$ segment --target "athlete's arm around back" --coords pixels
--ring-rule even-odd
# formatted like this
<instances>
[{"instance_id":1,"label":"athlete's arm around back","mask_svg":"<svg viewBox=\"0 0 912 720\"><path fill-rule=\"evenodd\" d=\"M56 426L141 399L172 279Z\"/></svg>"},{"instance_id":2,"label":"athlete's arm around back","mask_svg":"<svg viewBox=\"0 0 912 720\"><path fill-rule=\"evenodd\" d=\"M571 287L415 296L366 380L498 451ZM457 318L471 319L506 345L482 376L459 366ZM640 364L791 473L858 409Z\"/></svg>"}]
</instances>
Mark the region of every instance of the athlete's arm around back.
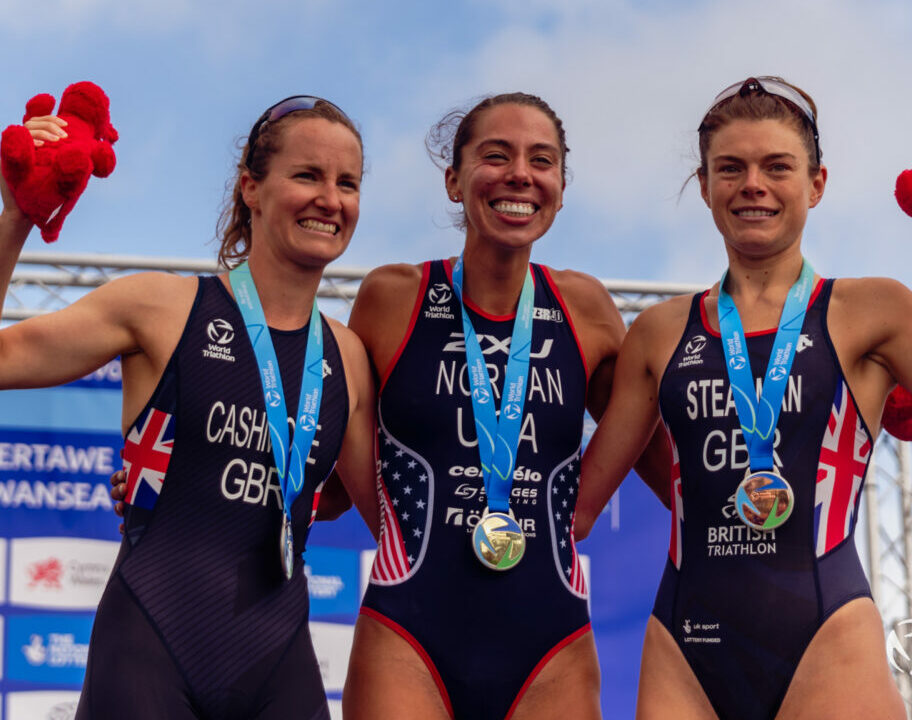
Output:
<instances>
[{"instance_id":1,"label":"athlete's arm around back","mask_svg":"<svg viewBox=\"0 0 912 720\"><path fill-rule=\"evenodd\" d=\"M376 485L376 465L374 457L374 444L376 397L369 361L362 342L354 332L330 317L329 322L339 347L344 367L349 398L349 418L337 463L338 475L348 496L354 503L375 539L379 537L380 513ZM324 500L321 494L320 510L324 509ZM318 515L318 519L331 519L331 517ZM332 477L327 484L334 482Z\"/></svg>"},{"instance_id":2,"label":"athlete's arm around back","mask_svg":"<svg viewBox=\"0 0 912 720\"><path fill-rule=\"evenodd\" d=\"M624 342L626 327L613 299L600 281L590 275L570 270L550 271L571 315L590 374L587 395L587 409L596 421L601 418L617 385L616 373L618 357ZM669 465L667 442L660 428L635 456L634 467L639 475L667 507L669 503Z\"/></svg>"},{"instance_id":3,"label":"athlete's arm around back","mask_svg":"<svg viewBox=\"0 0 912 720\"><path fill-rule=\"evenodd\" d=\"M577 503L575 534L577 539L585 538L602 509L646 447L660 445L657 437L663 428L656 428L659 417L658 394L661 377L685 326L691 297L677 297L646 309L636 318L625 338L617 360L613 388L609 403L587 448L582 461L580 495ZM666 463L661 471L662 492L651 486L668 506L670 500L668 448L662 445Z\"/></svg>"}]
</instances>

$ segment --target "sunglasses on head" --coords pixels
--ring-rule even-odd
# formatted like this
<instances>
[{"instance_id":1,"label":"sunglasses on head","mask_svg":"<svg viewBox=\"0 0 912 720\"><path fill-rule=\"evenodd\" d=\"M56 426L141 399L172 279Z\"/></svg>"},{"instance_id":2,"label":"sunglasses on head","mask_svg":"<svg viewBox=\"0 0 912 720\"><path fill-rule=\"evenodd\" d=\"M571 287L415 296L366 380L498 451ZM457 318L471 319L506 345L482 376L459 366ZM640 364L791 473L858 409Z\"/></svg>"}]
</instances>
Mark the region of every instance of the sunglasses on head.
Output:
<instances>
[{"instance_id":1,"label":"sunglasses on head","mask_svg":"<svg viewBox=\"0 0 912 720\"><path fill-rule=\"evenodd\" d=\"M819 135L814 112L807 100L794 88L778 79L766 76L748 78L747 80L733 84L722 91L715 97L709 109L704 117L724 101L739 94L745 96L753 92L762 91L768 94L780 97L790 102L802 112L809 122L813 133L817 163L820 163Z\"/></svg>"},{"instance_id":2,"label":"sunglasses on head","mask_svg":"<svg viewBox=\"0 0 912 720\"><path fill-rule=\"evenodd\" d=\"M340 113L347 120L351 121L346 114L337 106L333 103L320 97L303 95L296 95L284 99L269 107L259 118L253 126L248 137L246 156L244 160L244 165L249 168L256 142L266 124L273 122L292 112L302 110L310 110L322 103L330 106Z\"/></svg>"}]
</instances>

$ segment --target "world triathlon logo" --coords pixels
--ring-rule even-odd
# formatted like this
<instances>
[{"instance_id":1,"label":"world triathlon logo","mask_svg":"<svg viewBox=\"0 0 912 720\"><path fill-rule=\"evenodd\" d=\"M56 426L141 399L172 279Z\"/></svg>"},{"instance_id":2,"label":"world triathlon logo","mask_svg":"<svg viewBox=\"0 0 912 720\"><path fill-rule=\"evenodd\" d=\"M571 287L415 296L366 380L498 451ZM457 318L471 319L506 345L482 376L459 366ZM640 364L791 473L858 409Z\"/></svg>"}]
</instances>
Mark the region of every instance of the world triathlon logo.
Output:
<instances>
[{"instance_id":1,"label":"world triathlon logo","mask_svg":"<svg viewBox=\"0 0 912 720\"><path fill-rule=\"evenodd\" d=\"M210 341L219 345L226 345L232 342L234 338L234 331L232 326L228 321L221 319L214 319L207 325L207 335Z\"/></svg>"},{"instance_id":2,"label":"world triathlon logo","mask_svg":"<svg viewBox=\"0 0 912 720\"><path fill-rule=\"evenodd\" d=\"M740 370L746 367L746 358L742 355L733 355L729 361L729 365L732 370Z\"/></svg>"},{"instance_id":3,"label":"world triathlon logo","mask_svg":"<svg viewBox=\"0 0 912 720\"><path fill-rule=\"evenodd\" d=\"M278 407L281 402L281 397L277 391L273 390L269 390L265 392L265 399L267 403L270 407Z\"/></svg>"},{"instance_id":4,"label":"world triathlon logo","mask_svg":"<svg viewBox=\"0 0 912 720\"><path fill-rule=\"evenodd\" d=\"M707 343L707 338L700 334L699 334L692 337L686 344L684 350L687 355L694 355L703 351Z\"/></svg>"},{"instance_id":5,"label":"world triathlon logo","mask_svg":"<svg viewBox=\"0 0 912 720\"><path fill-rule=\"evenodd\" d=\"M429 289L428 298L433 305L441 305L450 301L452 297L452 292L449 286L445 283L436 283Z\"/></svg>"},{"instance_id":6,"label":"world triathlon logo","mask_svg":"<svg viewBox=\"0 0 912 720\"><path fill-rule=\"evenodd\" d=\"M768 376L771 380L776 382L784 380L788 374L788 370L784 366L780 365L775 365L769 370Z\"/></svg>"},{"instance_id":7,"label":"world triathlon logo","mask_svg":"<svg viewBox=\"0 0 912 720\"><path fill-rule=\"evenodd\" d=\"M300 428L306 432L311 432L315 430L317 426L316 419L313 414L306 413L301 415L300 422Z\"/></svg>"},{"instance_id":8,"label":"world triathlon logo","mask_svg":"<svg viewBox=\"0 0 912 720\"><path fill-rule=\"evenodd\" d=\"M521 415L521 409L517 403L506 403L503 412L506 417L511 420L517 420Z\"/></svg>"},{"instance_id":9,"label":"world triathlon logo","mask_svg":"<svg viewBox=\"0 0 912 720\"><path fill-rule=\"evenodd\" d=\"M482 388L475 388L473 391L473 399L480 404L486 404L490 399L490 394L486 389Z\"/></svg>"}]
</instances>

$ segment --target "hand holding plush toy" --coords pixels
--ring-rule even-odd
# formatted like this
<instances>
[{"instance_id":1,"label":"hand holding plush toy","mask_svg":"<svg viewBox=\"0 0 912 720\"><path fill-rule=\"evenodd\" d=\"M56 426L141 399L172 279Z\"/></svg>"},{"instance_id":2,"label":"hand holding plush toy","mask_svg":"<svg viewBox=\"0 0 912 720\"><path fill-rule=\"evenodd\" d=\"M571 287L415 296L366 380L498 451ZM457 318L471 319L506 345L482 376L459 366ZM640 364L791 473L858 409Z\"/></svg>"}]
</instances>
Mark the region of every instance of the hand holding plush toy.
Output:
<instances>
[{"instance_id":1,"label":"hand holding plush toy","mask_svg":"<svg viewBox=\"0 0 912 720\"><path fill-rule=\"evenodd\" d=\"M42 238L49 243L57 239L64 219L74 206L87 185L89 176L107 177L114 169L116 160L112 146L119 136L110 122L108 97L98 86L90 82L78 82L67 87L63 94L57 115L66 121L66 136L56 141L47 141L37 147L29 130L24 125L13 125L4 130L0 142L0 169L19 208L41 231ZM23 122L53 113L55 99L50 94L39 94L28 101Z\"/></svg>"},{"instance_id":2,"label":"hand holding plush toy","mask_svg":"<svg viewBox=\"0 0 912 720\"><path fill-rule=\"evenodd\" d=\"M882 416L882 426L887 432L901 440L908 441L912 440L912 392L898 385L888 396ZM912 169L907 169L897 177L895 195L898 203L903 211L912 216Z\"/></svg>"}]
</instances>

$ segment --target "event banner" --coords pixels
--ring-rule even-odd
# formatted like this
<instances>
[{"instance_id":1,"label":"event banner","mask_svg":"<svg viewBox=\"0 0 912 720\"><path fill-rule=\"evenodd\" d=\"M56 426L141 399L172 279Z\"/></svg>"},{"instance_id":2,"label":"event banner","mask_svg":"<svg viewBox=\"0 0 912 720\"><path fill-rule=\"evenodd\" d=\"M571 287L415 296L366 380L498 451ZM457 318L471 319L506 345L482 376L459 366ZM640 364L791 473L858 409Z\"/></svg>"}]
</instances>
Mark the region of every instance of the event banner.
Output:
<instances>
[{"instance_id":1,"label":"event banner","mask_svg":"<svg viewBox=\"0 0 912 720\"><path fill-rule=\"evenodd\" d=\"M83 677L94 612L120 547L119 520L114 514L109 493L109 476L120 467L121 431L120 361L113 361L92 375L60 388L0 392L0 720L65 720L74 716ZM635 475L629 478L609 505L589 539L579 546L591 587L591 608L602 673L602 704L608 717L633 718L642 635L667 551L668 515ZM357 514L352 510L338 520L315 525L305 557L311 600L312 633L334 720L341 717L341 696L355 621L373 557L373 541Z\"/></svg>"}]
</instances>

